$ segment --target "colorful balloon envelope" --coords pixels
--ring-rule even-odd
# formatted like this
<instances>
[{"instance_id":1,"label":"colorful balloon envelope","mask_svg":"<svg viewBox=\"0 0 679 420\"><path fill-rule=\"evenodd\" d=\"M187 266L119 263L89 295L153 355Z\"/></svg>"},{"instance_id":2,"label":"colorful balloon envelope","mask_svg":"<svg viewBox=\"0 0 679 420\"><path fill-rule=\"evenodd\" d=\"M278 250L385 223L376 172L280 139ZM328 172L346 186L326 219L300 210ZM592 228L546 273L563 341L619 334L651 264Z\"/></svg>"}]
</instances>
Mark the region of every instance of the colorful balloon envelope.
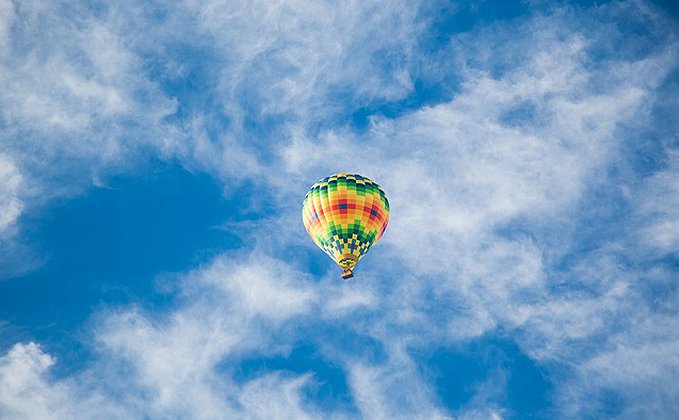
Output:
<instances>
[{"instance_id":1,"label":"colorful balloon envelope","mask_svg":"<svg viewBox=\"0 0 679 420\"><path fill-rule=\"evenodd\" d=\"M382 236L387 226L389 218L389 205L386 195L376 182L357 174L341 173L324 178L312 185L304 200L302 213L304 226L316 245L334 260L343 270L342 277L346 279L353 277L353 269L357 263Z\"/></svg>"}]
</instances>

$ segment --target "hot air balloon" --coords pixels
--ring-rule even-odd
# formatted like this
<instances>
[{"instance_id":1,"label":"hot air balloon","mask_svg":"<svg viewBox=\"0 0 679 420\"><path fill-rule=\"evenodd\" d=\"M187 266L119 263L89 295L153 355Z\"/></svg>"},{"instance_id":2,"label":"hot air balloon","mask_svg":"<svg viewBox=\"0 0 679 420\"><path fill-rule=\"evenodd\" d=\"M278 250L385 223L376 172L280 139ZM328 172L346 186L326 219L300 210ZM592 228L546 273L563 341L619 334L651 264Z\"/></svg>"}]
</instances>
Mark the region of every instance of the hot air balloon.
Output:
<instances>
[{"instance_id":1,"label":"hot air balloon","mask_svg":"<svg viewBox=\"0 0 679 420\"><path fill-rule=\"evenodd\" d=\"M321 179L311 186L304 199L302 213L304 226L314 242L319 247L343 269L342 278L347 279L353 277L353 269L357 263L382 236L387 226L389 217L389 203L384 192L376 182L357 174L341 173Z\"/></svg>"}]
</instances>

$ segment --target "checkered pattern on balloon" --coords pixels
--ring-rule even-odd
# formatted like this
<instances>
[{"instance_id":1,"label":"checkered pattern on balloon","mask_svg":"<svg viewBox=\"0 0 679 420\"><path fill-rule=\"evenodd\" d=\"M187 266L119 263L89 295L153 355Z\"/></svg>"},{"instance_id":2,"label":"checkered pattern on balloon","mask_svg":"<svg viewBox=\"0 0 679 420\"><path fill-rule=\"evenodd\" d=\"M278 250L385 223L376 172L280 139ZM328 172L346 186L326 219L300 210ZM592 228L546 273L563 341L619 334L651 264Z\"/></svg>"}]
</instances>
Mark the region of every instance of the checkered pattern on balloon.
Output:
<instances>
[{"instance_id":1,"label":"checkered pattern on balloon","mask_svg":"<svg viewBox=\"0 0 679 420\"><path fill-rule=\"evenodd\" d=\"M343 277L347 278L353 275L352 270L356 264L382 236L387 226L389 218L389 203L385 193L376 182L357 174L341 173L324 178L312 185L304 200L302 213L304 226L316 245L334 260L344 271Z\"/></svg>"}]
</instances>

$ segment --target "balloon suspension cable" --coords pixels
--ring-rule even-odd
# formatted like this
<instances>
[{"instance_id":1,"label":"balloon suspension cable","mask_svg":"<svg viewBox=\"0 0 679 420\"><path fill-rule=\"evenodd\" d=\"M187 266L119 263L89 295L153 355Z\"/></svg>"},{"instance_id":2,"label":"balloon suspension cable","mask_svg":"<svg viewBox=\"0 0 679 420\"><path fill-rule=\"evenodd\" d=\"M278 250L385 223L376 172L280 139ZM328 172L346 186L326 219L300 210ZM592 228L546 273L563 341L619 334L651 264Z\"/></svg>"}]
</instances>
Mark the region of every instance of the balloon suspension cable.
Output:
<instances>
[{"instance_id":1,"label":"balloon suspension cable","mask_svg":"<svg viewBox=\"0 0 679 420\"><path fill-rule=\"evenodd\" d=\"M354 277L352 270L347 268L347 269L344 270L342 274L342 278L346 280L351 278Z\"/></svg>"}]
</instances>

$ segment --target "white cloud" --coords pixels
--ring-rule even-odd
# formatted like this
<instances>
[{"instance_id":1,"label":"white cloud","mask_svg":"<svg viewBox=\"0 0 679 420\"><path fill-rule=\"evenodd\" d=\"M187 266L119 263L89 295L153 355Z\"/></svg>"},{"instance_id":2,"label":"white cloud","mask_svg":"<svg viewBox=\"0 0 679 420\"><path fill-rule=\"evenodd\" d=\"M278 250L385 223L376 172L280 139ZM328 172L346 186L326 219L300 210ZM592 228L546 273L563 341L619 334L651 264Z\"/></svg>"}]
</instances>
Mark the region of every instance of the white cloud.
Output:
<instances>
[{"instance_id":1,"label":"white cloud","mask_svg":"<svg viewBox=\"0 0 679 420\"><path fill-rule=\"evenodd\" d=\"M22 202L19 196L19 191L22 181L22 177L17 169L8 158L0 154L0 238L16 221L20 215L22 210Z\"/></svg>"},{"instance_id":2,"label":"white cloud","mask_svg":"<svg viewBox=\"0 0 679 420\"><path fill-rule=\"evenodd\" d=\"M80 399L77 389L79 385L70 379L59 381L50 380L48 373L49 368L55 364L55 359L41 350L35 343L30 342L26 344L17 343L6 355L0 357L0 415L4 418L49 419L64 419L78 417L116 418L127 417L132 414L122 407L113 407L108 399L103 397L95 390L88 390L88 396Z\"/></svg>"},{"instance_id":3,"label":"white cloud","mask_svg":"<svg viewBox=\"0 0 679 420\"><path fill-rule=\"evenodd\" d=\"M208 2L187 2L188 7L198 13L200 23L214 39L216 48L222 55L225 63L219 88L227 113L237 119L284 114L289 121L297 118L307 121L313 118L326 118L345 106L333 97L345 95L360 103L378 98L393 99L401 98L411 90L411 84L407 67L411 47L416 39L417 29L415 22L418 4L410 2L398 2L387 5L380 2L346 2L341 4L300 0L272 2L263 1L249 2L215 0Z\"/></svg>"},{"instance_id":4,"label":"white cloud","mask_svg":"<svg viewBox=\"0 0 679 420\"><path fill-rule=\"evenodd\" d=\"M14 7L11 0L2 0L0 3L0 46L2 46L4 50L9 41L11 28L16 18Z\"/></svg>"},{"instance_id":5,"label":"white cloud","mask_svg":"<svg viewBox=\"0 0 679 420\"><path fill-rule=\"evenodd\" d=\"M333 317L341 317L349 315L360 309L371 309L377 306L377 298L374 292L366 288L357 288L350 284L341 283L336 285L325 286L323 292L327 300L323 308L324 316Z\"/></svg>"},{"instance_id":6,"label":"white cloud","mask_svg":"<svg viewBox=\"0 0 679 420\"><path fill-rule=\"evenodd\" d=\"M2 59L2 84L4 88L0 99L4 105L3 115L10 129L26 129L31 135L23 137L37 147L45 148L45 153L54 150L74 156L108 153L107 149L122 140L123 134L118 125L130 119L157 125L159 119L175 111L172 101L159 94L157 87L144 76L139 57L123 45L122 38L113 23L87 16L85 9L83 22L64 16L57 5L33 3L21 4L20 9L23 20L15 23L14 45ZM139 96L144 94L150 96L148 103ZM95 132L105 129L109 132ZM46 43L44 37L51 38Z\"/></svg>"},{"instance_id":7,"label":"white cloud","mask_svg":"<svg viewBox=\"0 0 679 420\"><path fill-rule=\"evenodd\" d=\"M356 403L363 417L374 419L403 418L418 418L441 419L449 417L433 405L429 389L427 385L418 381L418 375L408 361L402 360L391 365L376 367L366 366L360 363L356 363L349 367L349 376Z\"/></svg>"},{"instance_id":8,"label":"white cloud","mask_svg":"<svg viewBox=\"0 0 679 420\"><path fill-rule=\"evenodd\" d=\"M246 351L277 351L270 335L271 328L281 328L281 334L291 327L286 320L308 312L314 295L309 286L301 281L302 276L283 263L261 256L251 256L240 262L237 255L225 255L216 259L208 266L186 276L183 282L187 302L162 319L155 319L137 310L127 311L105 317L105 327L98 335L104 351L134 368L134 385L149 395L149 409L157 416L190 416L200 418L220 417L228 413L248 416L249 410L277 407L300 411L295 395L303 380L272 379L258 378L241 389L229 380L227 369L220 374L216 367L224 360ZM288 390L283 399L271 400L270 389L276 385ZM243 404L249 407L244 412L224 397L244 398ZM259 406L252 400L259 397Z\"/></svg>"},{"instance_id":9,"label":"white cloud","mask_svg":"<svg viewBox=\"0 0 679 420\"><path fill-rule=\"evenodd\" d=\"M679 348L675 332L677 327L676 318L648 313L643 309L630 313L633 330L612 335L607 343L603 344L602 349L576 367L577 376L566 381L557 394L566 415L578 416L604 409L622 418L637 418L652 415L662 418L672 417L678 407L675 397L679 391L675 379L679 371ZM611 406L610 400L624 401L619 407Z\"/></svg>"},{"instance_id":10,"label":"white cloud","mask_svg":"<svg viewBox=\"0 0 679 420\"><path fill-rule=\"evenodd\" d=\"M0 34L6 35L0 57L0 154L14 163L17 172L24 181L18 197L27 209L49 203L51 199L81 193L87 186L104 184L107 174L133 167L146 156L144 151L152 146L164 154L166 139L178 136L178 130L163 120L176 111L176 101L161 92L158 84L146 72L146 64L125 37L115 17L103 11L99 15L85 5L33 1L3 4L9 13L3 15Z\"/></svg>"},{"instance_id":11,"label":"white cloud","mask_svg":"<svg viewBox=\"0 0 679 420\"><path fill-rule=\"evenodd\" d=\"M0 381L3 390L2 404L4 416L26 416L29 412L33 413L32 417L39 417L48 418L50 410L45 404L49 398L49 386L41 381L41 376L54 362L50 356L43 353L34 342L26 345L16 344L2 359L0 371Z\"/></svg>"},{"instance_id":12,"label":"white cloud","mask_svg":"<svg viewBox=\"0 0 679 420\"><path fill-rule=\"evenodd\" d=\"M255 419L309 419L322 417L321 413L315 413L304 406L301 396L301 389L309 379L308 375L289 380L284 379L275 374L256 379L246 384L237 400L244 406L244 412L239 414L240 418Z\"/></svg>"},{"instance_id":13,"label":"white cloud","mask_svg":"<svg viewBox=\"0 0 679 420\"><path fill-rule=\"evenodd\" d=\"M679 156L675 150L668 155L668 168L655 174L645 182L644 188L640 189L638 200L638 212L645 222L640 233L643 241L660 252L679 254Z\"/></svg>"},{"instance_id":14,"label":"white cloud","mask_svg":"<svg viewBox=\"0 0 679 420\"><path fill-rule=\"evenodd\" d=\"M254 254L247 257L247 261L243 263L235 262L229 256L214 261L208 269L199 274L203 281L215 286L233 298L232 305L238 305L240 314L259 315L269 319L284 319L288 317L306 312L310 302L314 299L316 294L308 283L303 287L295 287L295 277L300 278L306 277L300 273L292 271L288 265L272 259L263 255Z\"/></svg>"}]
</instances>

